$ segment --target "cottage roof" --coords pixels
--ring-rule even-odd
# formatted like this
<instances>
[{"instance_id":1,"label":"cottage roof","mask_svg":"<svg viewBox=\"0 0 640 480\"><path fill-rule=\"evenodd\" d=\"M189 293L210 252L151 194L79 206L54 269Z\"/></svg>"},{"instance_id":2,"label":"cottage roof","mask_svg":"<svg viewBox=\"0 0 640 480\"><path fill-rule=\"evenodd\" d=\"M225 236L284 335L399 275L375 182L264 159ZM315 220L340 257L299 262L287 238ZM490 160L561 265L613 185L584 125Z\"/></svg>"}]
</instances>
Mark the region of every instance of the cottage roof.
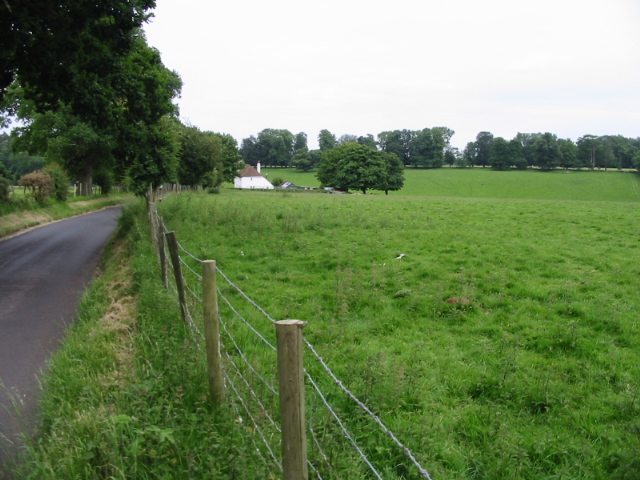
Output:
<instances>
[{"instance_id":1,"label":"cottage roof","mask_svg":"<svg viewBox=\"0 0 640 480\"><path fill-rule=\"evenodd\" d=\"M254 167L250 165L246 165L243 169L238 172L239 177L262 177L262 176Z\"/></svg>"}]
</instances>

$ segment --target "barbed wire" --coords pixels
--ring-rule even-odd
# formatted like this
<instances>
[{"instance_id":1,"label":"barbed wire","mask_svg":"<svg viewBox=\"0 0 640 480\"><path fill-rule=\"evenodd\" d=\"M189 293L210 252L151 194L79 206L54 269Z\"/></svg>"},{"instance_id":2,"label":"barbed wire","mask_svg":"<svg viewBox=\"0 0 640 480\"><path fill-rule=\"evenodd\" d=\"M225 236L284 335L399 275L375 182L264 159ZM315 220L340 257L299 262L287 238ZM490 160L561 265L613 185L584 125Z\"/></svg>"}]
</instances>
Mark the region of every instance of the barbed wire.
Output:
<instances>
[{"instance_id":1,"label":"barbed wire","mask_svg":"<svg viewBox=\"0 0 640 480\"><path fill-rule=\"evenodd\" d=\"M391 439L416 468L422 477L432 480L427 470L422 467L410 449L400 441L394 433L384 424L380 418L351 392L335 374L309 341L303 336L303 342L313 355L333 382L344 393L379 426L386 436ZM345 436L374 476L380 480L384 480L359 446L316 382L306 370L305 376ZM261 438L271 458L282 472L282 468L263 433L226 369L223 369L225 382L233 391L253 425L255 431ZM245 364L256 377L273 395L278 396L276 390L251 364L224 322L220 319L221 326ZM241 379L263 413L277 431L281 431L252 387L230 355L225 353L226 360L235 368L236 377ZM270 342L236 309L228 298L217 288L218 295L241 322L257 336L273 351L277 351L276 347ZM278 323L264 309L253 300L224 273L217 265L216 272L249 303L273 324ZM313 429L309 427L308 429L323 461L333 473L333 468ZM197 326L186 304L184 307L189 326L204 340L204 336ZM198 282L202 282L202 276L178 255L179 260L194 276ZM180 251L200 264L204 262L191 253L177 241ZM198 303L202 304L202 298L197 295L185 281L184 283L187 290ZM322 475L309 460L307 463L320 480ZM158 214L158 224L163 226L164 233L169 232ZM251 439L261 457L267 462L260 452L253 435ZM171 281L169 285L176 294L178 290ZM238 419L242 418L235 403L234 408L238 414Z\"/></svg>"},{"instance_id":2,"label":"barbed wire","mask_svg":"<svg viewBox=\"0 0 640 480\"><path fill-rule=\"evenodd\" d=\"M316 351L312 344L307 341L304 337L303 341L311 351L324 368L326 372L341 389L364 411L381 427L387 436L393 440L396 444L418 469L421 475L427 479L432 480L429 474L417 461L410 450L405 445L400 442L392 431L386 427L379 417L375 414L348 389L343 384Z\"/></svg>"},{"instance_id":3,"label":"barbed wire","mask_svg":"<svg viewBox=\"0 0 640 480\"><path fill-rule=\"evenodd\" d=\"M243 291L228 278L216 265L216 271L234 288L251 304L263 314L266 318L270 320L272 324L278 323L270 315L255 302Z\"/></svg>"}]
</instances>

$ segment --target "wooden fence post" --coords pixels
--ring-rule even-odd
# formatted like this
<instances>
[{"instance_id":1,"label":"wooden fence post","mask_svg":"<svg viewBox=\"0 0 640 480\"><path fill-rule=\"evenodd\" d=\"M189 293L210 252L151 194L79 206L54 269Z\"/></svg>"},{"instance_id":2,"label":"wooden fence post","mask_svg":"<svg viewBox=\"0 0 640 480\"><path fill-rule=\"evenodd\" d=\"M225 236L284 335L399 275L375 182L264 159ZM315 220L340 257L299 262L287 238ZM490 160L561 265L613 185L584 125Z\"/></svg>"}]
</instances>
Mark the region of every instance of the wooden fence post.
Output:
<instances>
[{"instance_id":1,"label":"wooden fence post","mask_svg":"<svg viewBox=\"0 0 640 480\"><path fill-rule=\"evenodd\" d=\"M149 211L148 211L151 230L151 239L154 246L157 251L158 247L158 226L157 207L155 203L149 203Z\"/></svg>"},{"instance_id":2,"label":"wooden fence post","mask_svg":"<svg viewBox=\"0 0 640 480\"><path fill-rule=\"evenodd\" d=\"M303 335L302 331L306 323L298 320L283 320L276 323L279 393L280 411L282 435L283 480L308 480L305 416L304 375L302 356L303 350Z\"/></svg>"},{"instance_id":3,"label":"wooden fence post","mask_svg":"<svg viewBox=\"0 0 640 480\"><path fill-rule=\"evenodd\" d=\"M170 231L165 234L168 244L173 267L176 284L178 292L181 309L182 317L185 324L188 322L187 316L186 299L180 262L177 239L174 231Z\"/></svg>"},{"instance_id":4,"label":"wooden fence post","mask_svg":"<svg viewBox=\"0 0 640 480\"><path fill-rule=\"evenodd\" d=\"M204 325L210 395L215 406L221 406L224 400L224 383L220 350L220 324L218 306L216 276L216 262L212 260L205 260L202 265L203 289L204 321Z\"/></svg>"},{"instance_id":5,"label":"wooden fence post","mask_svg":"<svg viewBox=\"0 0 640 480\"><path fill-rule=\"evenodd\" d=\"M168 282L167 263L165 247L164 224L162 218L158 217L158 249L160 261L162 282L166 290L169 287Z\"/></svg>"}]
</instances>

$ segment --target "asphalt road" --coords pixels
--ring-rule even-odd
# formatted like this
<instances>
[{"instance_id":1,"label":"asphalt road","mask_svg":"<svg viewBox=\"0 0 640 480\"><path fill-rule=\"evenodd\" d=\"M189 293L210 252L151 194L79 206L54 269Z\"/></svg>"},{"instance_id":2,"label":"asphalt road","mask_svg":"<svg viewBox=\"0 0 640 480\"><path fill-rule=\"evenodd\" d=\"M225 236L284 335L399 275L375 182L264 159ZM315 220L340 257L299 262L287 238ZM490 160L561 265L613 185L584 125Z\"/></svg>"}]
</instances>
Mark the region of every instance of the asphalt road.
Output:
<instances>
[{"instance_id":1,"label":"asphalt road","mask_svg":"<svg viewBox=\"0 0 640 480\"><path fill-rule=\"evenodd\" d=\"M106 243L115 230L121 209L115 207L44 226L0 242L0 478L8 477L5 467L13 461L21 443L20 436L26 430L31 435L37 428L36 408L39 390L38 376L45 367L48 360L64 336L65 328L76 316L79 299L92 279Z\"/></svg>"}]
</instances>

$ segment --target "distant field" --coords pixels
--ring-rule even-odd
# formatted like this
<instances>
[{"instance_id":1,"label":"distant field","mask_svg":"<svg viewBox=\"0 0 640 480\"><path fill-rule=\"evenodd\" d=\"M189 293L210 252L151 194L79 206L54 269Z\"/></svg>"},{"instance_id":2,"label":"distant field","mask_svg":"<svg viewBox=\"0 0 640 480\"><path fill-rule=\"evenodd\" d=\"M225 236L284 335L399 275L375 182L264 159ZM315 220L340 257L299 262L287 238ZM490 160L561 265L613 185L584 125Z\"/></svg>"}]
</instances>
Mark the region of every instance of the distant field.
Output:
<instances>
[{"instance_id":1,"label":"distant field","mask_svg":"<svg viewBox=\"0 0 640 480\"><path fill-rule=\"evenodd\" d=\"M640 236L638 228L638 175L615 173L553 173L442 169L431 171L407 171L406 195L338 195L226 191L221 195L181 195L168 198L159 206L169 228L176 231L182 244L197 257L215 259L222 270L276 319L295 318L310 322L304 332L342 379L399 435L435 479L566 479L640 478L640 298L638 294ZM383 447L373 442L369 453L376 462L394 461ZM312 185L312 175L297 176L278 169L276 175L303 185Z\"/></svg>"},{"instance_id":2,"label":"distant field","mask_svg":"<svg viewBox=\"0 0 640 480\"><path fill-rule=\"evenodd\" d=\"M640 202L640 177L637 173L574 171L566 171L543 172L535 170L498 172L483 168L466 169L446 168L431 170L417 170L409 168L405 170L405 187L398 192L392 192L391 195L479 198L510 198L564 200L584 200ZM319 183L315 177L315 173L301 173L293 169L276 169L264 168L263 173L268 173L268 178L279 177L300 186L319 187ZM376 194L384 194L381 192L372 192Z\"/></svg>"}]
</instances>

